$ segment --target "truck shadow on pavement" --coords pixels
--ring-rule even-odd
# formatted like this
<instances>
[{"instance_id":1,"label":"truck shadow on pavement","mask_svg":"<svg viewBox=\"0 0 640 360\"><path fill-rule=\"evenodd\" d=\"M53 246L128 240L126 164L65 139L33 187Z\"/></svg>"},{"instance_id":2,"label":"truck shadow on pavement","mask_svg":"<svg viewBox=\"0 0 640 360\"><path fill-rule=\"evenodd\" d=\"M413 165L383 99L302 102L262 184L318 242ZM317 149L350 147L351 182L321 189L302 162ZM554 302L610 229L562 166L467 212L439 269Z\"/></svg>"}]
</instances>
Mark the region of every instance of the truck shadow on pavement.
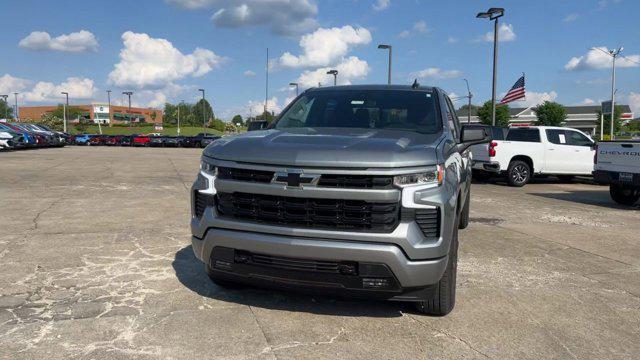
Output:
<instances>
[{"instance_id":1,"label":"truck shadow on pavement","mask_svg":"<svg viewBox=\"0 0 640 360\"><path fill-rule=\"evenodd\" d=\"M221 301L268 309L313 313L313 314L338 316L397 317L403 316L403 312L410 310L409 304L398 302L376 301L356 299L352 300L339 298L310 295L271 289L263 289L251 287L244 287L237 289L225 289L214 284L205 273L204 265L193 254L192 246L188 245L176 252L172 265L178 279L184 286L202 296Z\"/></svg>"},{"instance_id":2,"label":"truck shadow on pavement","mask_svg":"<svg viewBox=\"0 0 640 360\"><path fill-rule=\"evenodd\" d=\"M583 190L541 193L540 192L528 193L531 195L551 199L566 201L588 205L605 207L612 209L629 210L640 209L640 202L632 206L626 206L615 203L610 197L607 189L602 191L589 191Z\"/></svg>"}]
</instances>

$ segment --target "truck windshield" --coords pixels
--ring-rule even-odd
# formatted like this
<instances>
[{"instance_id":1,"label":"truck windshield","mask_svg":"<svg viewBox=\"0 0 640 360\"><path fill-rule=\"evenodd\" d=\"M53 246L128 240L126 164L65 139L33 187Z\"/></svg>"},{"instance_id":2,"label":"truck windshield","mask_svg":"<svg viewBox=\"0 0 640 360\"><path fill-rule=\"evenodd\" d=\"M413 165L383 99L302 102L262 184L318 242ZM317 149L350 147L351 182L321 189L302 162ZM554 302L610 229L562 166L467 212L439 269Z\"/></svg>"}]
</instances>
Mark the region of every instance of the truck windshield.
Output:
<instances>
[{"instance_id":1,"label":"truck windshield","mask_svg":"<svg viewBox=\"0 0 640 360\"><path fill-rule=\"evenodd\" d=\"M275 125L275 129L312 127L316 128L356 128L389 129L411 131L422 133L437 133L441 128L441 123L436 104L436 93L421 91L365 90L328 90L326 91L313 91L303 95L283 113Z\"/></svg>"}]
</instances>

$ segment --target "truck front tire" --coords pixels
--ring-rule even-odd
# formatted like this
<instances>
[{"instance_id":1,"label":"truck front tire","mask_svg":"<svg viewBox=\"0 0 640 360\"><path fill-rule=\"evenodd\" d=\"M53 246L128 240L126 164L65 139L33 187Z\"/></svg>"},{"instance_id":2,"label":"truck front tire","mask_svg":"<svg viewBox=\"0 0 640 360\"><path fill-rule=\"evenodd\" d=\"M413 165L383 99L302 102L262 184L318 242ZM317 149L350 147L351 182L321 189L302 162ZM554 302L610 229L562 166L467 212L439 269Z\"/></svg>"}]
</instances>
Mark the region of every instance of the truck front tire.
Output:
<instances>
[{"instance_id":1,"label":"truck front tire","mask_svg":"<svg viewBox=\"0 0 640 360\"><path fill-rule=\"evenodd\" d=\"M513 160L509 165L507 172L507 180L510 186L517 187L521 187L528 183L531 177L531 167L526 162L519 160Z\"/></svg>"},{"instance_id":2,"label":"truck front tire","mask_svg":"<svg viewBox=\"0 0 640 360\"><path fill-rule=\"evenodd\" d=\"M454 228L450 246L450 250L448 256L448 260L445 272L440 280L435 286L435 291L432 296L416 303L416 310L421 313L436 316L442 316L446 315L452 311L455 305L457 266L458 242L458 228L457 224Z\"/></svg>"},{"instance_id":3,"label":"truck front tire","mask_svg":"<svg viewBox=\"0 0 640 360\"><path fill-rule=\"evenodd\" d=\"M640 189L632 187L615 184L610 184L610 196L616 203L630 206L635 204L640 198Z\"/></svg>"}]
</instances>

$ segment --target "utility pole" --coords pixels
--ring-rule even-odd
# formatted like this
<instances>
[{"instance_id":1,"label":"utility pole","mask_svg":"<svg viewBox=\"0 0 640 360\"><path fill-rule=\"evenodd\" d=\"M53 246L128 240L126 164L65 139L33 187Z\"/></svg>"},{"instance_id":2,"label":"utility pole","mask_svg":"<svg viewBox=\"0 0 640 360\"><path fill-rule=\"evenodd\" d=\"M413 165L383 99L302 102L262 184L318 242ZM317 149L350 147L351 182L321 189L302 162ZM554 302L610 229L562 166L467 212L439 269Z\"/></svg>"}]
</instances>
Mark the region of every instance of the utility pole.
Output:
<instances>
[{"instance_id":1,"label":"utility pole","mask_svg":"<svg viewBox=\"0 0 640 360\"><path fill-rule=\"evenodd\" d=\"M465 82L467 87L468 93L467 97L468 99L468 124L470 124L471 116L471 103L473 95L470 91L469 84L467 79L463 79Z\"/></svg>"},{"instance_id":2,"label":"utility pole","mask_svg":"<svg viewBox=\"0 0 640 360\"><path fill-rule=\"evenodd\" d=\"M128 106L129 124L129 129L131 130L132 121L131 112L131 97L133 94L133 92L131 91L127 91L122 93L124 94L122 95L127 95L128 97Z\"/></svg>"},{"instance_id":3,"label":"utility pole","mask_svg":"<svg viewBox=\"0 0 640 360\"><path fill-rule=\"evenodd\" d=\"M615 67L617 58L623 50L623 46L621 46L616 50L613 49L606 51L600 48L591 48L591 50L598 50L612 57L612 75L611 98L611 108L610 131L610 140L614 140L614 132L615 110L615 94L616 90L615 88L616 76ZM601 127L601 134L602 132L602 125Z\"/></svg>"},{"instance_id":4,"label":"utility pole","mask_svg":"<svg viewBox=\"0 0 640 360\"><path fill-rule=\"evenodd\" d=\"M269 48L266 48L266 72L265 93L264 114L266 121L267 115L268 92L269 76Z\"/></svg>"},{"instance_id":5,"label":"utility pole","mask_svg":"<svg viewBox=\"0 0 640 360\"><path fill-rule=\"evenodd\" d=\"M63 132L67 133L67 109L69 105L69 96L68 92L62 92L60 93L66 96L66 101L63 107Z\"/></svg>"},{"instance_id":6,"label":"utility pole","mask_svg":"<svg viewBox=\"0 0 640 360\"><path fill-rule=\"evenodd\" d=\"M112 126L111 115L111 104L110 95L112 91L110 90L106 90L108 98L108 110L109 126Z\"/></svg>"},{"instance_id":7,"label":"utility pole","mask_svg":"<svg viewBox=\"0 0 640 360\"><path fill-rule=\"evenodd\" d=\"M7 101L8 95L0 95L0 97L2 97L5 104L5 120L9 121L8 120L8 105Z\"/></svg>"},{"instance_id":8,"label":"utility pole","mask_svg":"<svg viewBox=\"0 0 640 360\"><path fill-rule=\"evenodd\" d=\"M494 37L493 60L493 70L492 93L492 125L495 126L496 124L496 94L497 72L498 46L499 39L498 32L499 31L498 20L500 17L504 16L505 8L491 8L486 12L482 12L477 14L476 18L486 18L490 20L494 21Z\"/></svg>"},{"instance_id":9,"label":"utility pole","mask_svg":"<svg viewBox=\"0 0 640 360\"><path fill-rule=\"evenodd\" d=\"M17 98L18 92L13 92L15 99L15 104L14 117L16 121L19 121L18 105L18 101Z\"/></svg>"},{"instance_id":10,"label":"utility pole","mask_svg":"<svg viewBox=\"0 0 640 360\"><path fill-rule=\"evenodd\" d=\"M199 89L199 90L202 94L202 101L203 119L203 128L206 128L206 116L205 97L205 90L203 89Z\"/></svg>"}]
</instances>

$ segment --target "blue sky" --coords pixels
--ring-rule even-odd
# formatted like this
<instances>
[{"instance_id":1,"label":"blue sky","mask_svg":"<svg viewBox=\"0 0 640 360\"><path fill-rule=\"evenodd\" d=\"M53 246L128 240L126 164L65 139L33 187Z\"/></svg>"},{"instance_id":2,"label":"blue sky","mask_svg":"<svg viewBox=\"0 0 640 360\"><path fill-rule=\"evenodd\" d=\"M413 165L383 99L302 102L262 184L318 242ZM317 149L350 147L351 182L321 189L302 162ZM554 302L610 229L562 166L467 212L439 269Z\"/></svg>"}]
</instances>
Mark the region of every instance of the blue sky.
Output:
<instances>
[{"instance_id":1,"label":"blue sky","mask_svg":"<svg viewBox=\"0 0 640 360\"><path fill-rule=\"evenodd\" d=\"M462 77L469 80L475 104L490 99L492 43L483 38L491 35L492 25L488 20L475 19L475 14L490 7L501 6L506 8L499 51L498 94L506 92L522 73L526 73L527 101L512 106L530 105L548 98L567 105L595 103L610 97L610 58L591 47L625 46L617 73L618 100L630 104L636 113L640 113L640 31L637 21L640 2L628 0L522 1L333 0L227 0L45 1L24 0L4 2L3 28L0 34L3 51L0 60L0 93L20 92L20 104L60 103L59 91L69 91L73 104L106 100L106 89L113 89L113 102L121 102L123 90L134 90L133 102L142 106L160 106L166 101L194 101L199 95L197 89L204 87L217 115L227 119L237 113L258 112L264 101L265 47L269 47L272 70L270 81L270 109L279 111L295 93L286 85L294 80L306 86L332 83L325 69L339 68L339 83L386 83L387 56L376 44L387 43L393 44L393 83L410 83L417 76L421 84L439 86L457 95L467 92Z\"/></svg>"}]
</instances>

